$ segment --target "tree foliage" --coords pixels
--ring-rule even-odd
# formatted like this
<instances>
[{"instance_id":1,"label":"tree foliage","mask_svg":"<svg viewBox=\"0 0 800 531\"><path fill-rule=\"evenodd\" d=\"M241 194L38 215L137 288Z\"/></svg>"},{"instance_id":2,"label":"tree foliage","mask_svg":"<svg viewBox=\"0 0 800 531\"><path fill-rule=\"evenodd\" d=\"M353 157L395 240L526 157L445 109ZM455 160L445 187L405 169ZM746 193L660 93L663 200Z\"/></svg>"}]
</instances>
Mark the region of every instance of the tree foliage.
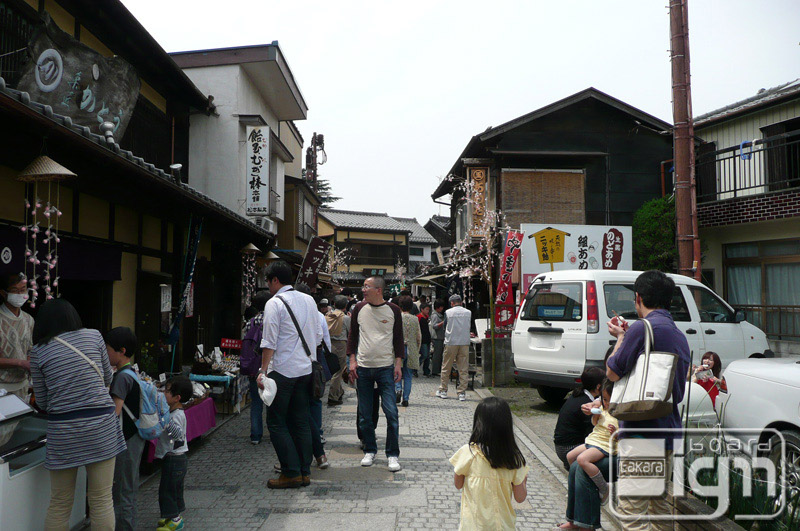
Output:
<instances>
[{"instance_id":1,"label":"tree foliage","mask_svg":"<svg viewBox=\"0 0 800 531\"><path fill-rule=\"evenodd\" d=\"M676 243L676 219L675 202L673 197L665 197L651 200L643 204L641 208L634 214L632 227L633 239L633 264L635 269L640 270L656 269L665 272L675 272L678 255Z\"/></svg>"},{"instance_id":2,"label":"tree foliage","mask_svg":"<svg viewBox=\"0 0 800 531\"><path fill-rule=\"evenodd\" d=\"M334 203L340 200L342 198L333 195L331 185L329 180L325 179L317 178L317 192L320 197L322 201L321 207L330 207Z\"/></svg>"}]
</instances>

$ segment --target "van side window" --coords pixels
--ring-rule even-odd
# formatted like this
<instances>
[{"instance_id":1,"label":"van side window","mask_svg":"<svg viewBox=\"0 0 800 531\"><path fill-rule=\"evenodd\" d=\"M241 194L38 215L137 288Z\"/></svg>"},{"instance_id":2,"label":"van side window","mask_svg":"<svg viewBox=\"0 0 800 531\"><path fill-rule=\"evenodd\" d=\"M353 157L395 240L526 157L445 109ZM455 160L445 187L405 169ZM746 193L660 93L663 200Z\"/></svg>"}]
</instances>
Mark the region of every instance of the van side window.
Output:
<instances>
[{"instance_id":1,"label":"van side window","mask_svg":"<svg viewBox=\"0 0 800 531\"><path fill-rule=\"evenodd\" d=\"M675 322L686 322L691 321L691 317L683 295L680 289L677 285L674 290L669 310Z\"/></svg>"},{"instance_id":2,"label":"van side window","mask_svg":"<svg viewBox=\"0 0 800 531\"><path fill-rule=\"evenodd\" d=\"M635 294L633 290L633 284L604 284L604 293L607 316L613 318L615 314L627 320L633 320L638 319L635 308Z\"/></svg>"},{"instance_id":3,"label":"van side window","mask_svg":"<svg viewBox=\"0 0 800 531\"><path fill-rule=\"evenodd\" d=\"M734 323L734 314L722 300L715 294L708 289L692 286L689 288L696 302L701 322Z\"/></svg>"},{"instance_id":4,"label":"van side window","mask_svg":"<svg viewBox=\"0 0 800 531\"><path fill-rule=\"evenodd\" d=\"M583 288L582 283L555 283L553 284L542 284L535 287L526 297L527 301L521 317L524 320L569 321L581 321L583 316L582 312Z\"/></svg>"}]
</instances>

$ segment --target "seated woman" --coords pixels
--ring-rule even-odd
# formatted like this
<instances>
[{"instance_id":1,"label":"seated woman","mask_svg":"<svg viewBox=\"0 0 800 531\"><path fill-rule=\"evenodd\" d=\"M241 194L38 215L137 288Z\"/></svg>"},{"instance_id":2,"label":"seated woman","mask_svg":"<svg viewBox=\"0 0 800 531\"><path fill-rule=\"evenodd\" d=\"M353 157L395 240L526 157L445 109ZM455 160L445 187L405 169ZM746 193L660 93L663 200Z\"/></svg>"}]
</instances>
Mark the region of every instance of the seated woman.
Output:
<instances>
[{"instance_id":1,"label":"seated woman","mask_svg":"<svg viewBox=\"0 0 800 531\"><path fill-rule=\"evenodd\" d=\"M718 396L721 383L720 376L722 365L719 357L716 353L709 351L704 354L702 358L701 365L693 368L692 382L697 383L707 391L711 399L713 407Z\"/></svg>"},{"instance_id":2,"label":"seated woman","mask_svg":"<svg viewBox=\"0 0 800 531\"><path fill-rule=\"evenodd\" d=\"M581 376L581 387L576 389L566 401L560 410L553 437L554 444L557 455L568 471L571 464L567 461L567 454L576 447L583 444L586 437L593 431L592 419L580 409L583 405L592 403L600 394L601 385L605 377L604 370L596 366L585 370Z\"/></svg>"}]
</instances>

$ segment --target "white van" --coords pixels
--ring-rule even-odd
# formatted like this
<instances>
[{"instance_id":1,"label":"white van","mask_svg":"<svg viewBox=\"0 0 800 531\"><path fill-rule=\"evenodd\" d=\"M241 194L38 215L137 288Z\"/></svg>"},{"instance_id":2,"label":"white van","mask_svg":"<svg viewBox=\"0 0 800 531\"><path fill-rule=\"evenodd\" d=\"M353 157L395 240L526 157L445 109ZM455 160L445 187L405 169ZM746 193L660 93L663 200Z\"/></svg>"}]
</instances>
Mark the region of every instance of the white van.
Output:
<instances>
[{"instance_id":1,"label":"white van","mask_svg":"<svg viewBox=\"0 0 800 531\"><path fill-rule=\"evenodd\" d=\"M608 333L606 322L616 314L629 321L636 320L633 285L640 272L609 270L570 270L545 273L537 276L531 284L516 320L512 338L512 350L516 379L536 386L543 398L549 402L560 403L568 390L579 385L582 372L592 366L604 368L605 356L615 344L615 338ZM698 363L705 351L717 352L724 367L732 361L748 357L773 357L764 332L746 321L744 311L733 309L716 294L696 280L682 275L669 275L676 283L670 311L677 326L688 337L693 363Z\"/></svg>"}]
</instances>

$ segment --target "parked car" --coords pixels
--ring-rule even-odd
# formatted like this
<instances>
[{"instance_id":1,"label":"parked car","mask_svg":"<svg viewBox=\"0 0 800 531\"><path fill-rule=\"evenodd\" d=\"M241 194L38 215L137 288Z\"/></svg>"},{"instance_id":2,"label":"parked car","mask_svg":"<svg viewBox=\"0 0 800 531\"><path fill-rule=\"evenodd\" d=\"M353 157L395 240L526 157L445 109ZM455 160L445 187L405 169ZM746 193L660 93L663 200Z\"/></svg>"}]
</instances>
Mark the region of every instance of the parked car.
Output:
<instances>
[{"instance_id":1,"label":"parked car","mask_svg":"<svg viewBox=\"0 0 800 531\"><path fill-rule=\"evenodd\" d=\"M780 358L776 359L746 359L732 362L723 373L725 384L717 399L717 406L723 429L755 430L755 433L740 433L734 436L742 443L743 450L749 454L769 457L777 466L780 473L784 472L784 468L780 462L781 454L779 443L782 437L785 442L785 477L788 488L800 492L800 361L796 358ZM778 430L779 435L768 429ZM727 434L729 438L735 435Z\"/></svg>"},{"instance_id":2,"label":"parked car","mask_svg":"<svg viewBox=\"0 0 800 531\"><path fill-rule=\"evenodd\" d=\"M572 270L546 273L537 276L527 292L516 320L512 338L512 349L516 379L536 386L544 400L560 404L568 390L579 384L582 371L591 366L604 367L604 359L616 341L607 331L606 322L616 314L631 322L637 319L634 301L633 285L640 272L607 270ZM670 275L676 285L670 310L676 324L685 334L689 342L694 361L698 362L707 350L720 355L723 367L736 360L753 356L774 357L763 331L747 322L744 310L735 310L720 297L701 283L683 275Z\"/></svg>"}]
</instances>

